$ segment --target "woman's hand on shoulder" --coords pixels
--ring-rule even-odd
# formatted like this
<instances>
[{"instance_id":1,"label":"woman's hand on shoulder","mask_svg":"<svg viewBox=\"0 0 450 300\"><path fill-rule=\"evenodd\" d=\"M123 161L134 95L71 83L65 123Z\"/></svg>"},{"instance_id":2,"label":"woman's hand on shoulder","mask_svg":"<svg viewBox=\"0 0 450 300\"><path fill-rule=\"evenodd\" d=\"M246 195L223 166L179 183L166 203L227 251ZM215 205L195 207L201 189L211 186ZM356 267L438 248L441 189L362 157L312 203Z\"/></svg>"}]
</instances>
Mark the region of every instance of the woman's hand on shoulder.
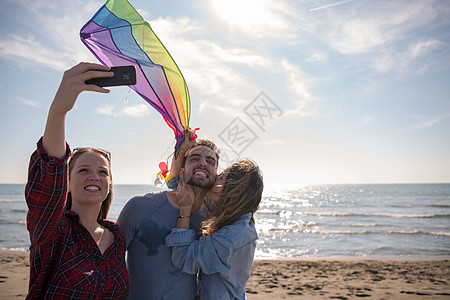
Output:
<instances>
[{"instance_id":1,"label":"woman's hand on shoulder","mask_svg":"<svg viewBox=\"0 0 450 300\"><path fill-rule=\"evenodd\" d=\"M184 181L183 176L183 170L181 170L180 173L180 180L178 184L177 189L175 192L176 197L177 201L176 201L179 208L191 208L194 203L195 197L194 191L190 185Z\"/></svg>"}]
</instances>

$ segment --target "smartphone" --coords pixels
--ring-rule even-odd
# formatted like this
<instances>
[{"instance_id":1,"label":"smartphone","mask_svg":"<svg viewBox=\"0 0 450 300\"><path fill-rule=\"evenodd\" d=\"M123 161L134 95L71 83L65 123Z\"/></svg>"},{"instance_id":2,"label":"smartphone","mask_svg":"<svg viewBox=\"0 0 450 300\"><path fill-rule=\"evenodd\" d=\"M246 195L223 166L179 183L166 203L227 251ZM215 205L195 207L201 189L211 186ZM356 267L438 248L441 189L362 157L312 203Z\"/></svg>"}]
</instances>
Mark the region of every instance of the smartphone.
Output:
<instances>
[{"instance_id":1,"label":"smartphone","mask_svg":"<svg viewBox=\"0 0 450 300\"><path fill-rule=\"evenodd\" d=\"M134 66L118 66L116 67L111 67L110 71L114 72L114 76L110 77L92 78L93 79L86 80L86 84L94 84L101 87L115 86L132 85L136 85L136 71Z\"/></svg>"}]
</instances>

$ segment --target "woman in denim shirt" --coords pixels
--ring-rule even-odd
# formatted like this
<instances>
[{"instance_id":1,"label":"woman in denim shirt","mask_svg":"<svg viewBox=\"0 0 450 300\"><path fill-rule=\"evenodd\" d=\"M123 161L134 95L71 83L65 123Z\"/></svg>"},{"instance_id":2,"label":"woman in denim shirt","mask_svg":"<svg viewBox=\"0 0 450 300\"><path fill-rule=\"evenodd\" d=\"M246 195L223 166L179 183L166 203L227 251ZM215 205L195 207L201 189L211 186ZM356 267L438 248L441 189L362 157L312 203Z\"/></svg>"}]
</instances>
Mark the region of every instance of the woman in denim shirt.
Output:
<instances>
[{"instance_id":1,"label":"woman in denim shirt","mask_svg":"<svg viewBox=\"0 0 450 300\"><path fill-rule=\"evenodd\" d=\"M189 230L189 220L192 201L192 188L180 179L177 191L183 196L181 201L177 227L166 238L166 245L172 248L172 261L175 266L186 273L193 274L199 273L198 295L201 300L214 299L246 299L245 292L245 286L250 276L257 236L253 216L257 209L262 198L263 182L261 171L256 164L248 160L242 160L233 164L217 177L215 187L207 194L207 198L216 202L208 219L203 222L202 231L202 236L198 241L193 230Z\"/></svg>"}]
</instances>

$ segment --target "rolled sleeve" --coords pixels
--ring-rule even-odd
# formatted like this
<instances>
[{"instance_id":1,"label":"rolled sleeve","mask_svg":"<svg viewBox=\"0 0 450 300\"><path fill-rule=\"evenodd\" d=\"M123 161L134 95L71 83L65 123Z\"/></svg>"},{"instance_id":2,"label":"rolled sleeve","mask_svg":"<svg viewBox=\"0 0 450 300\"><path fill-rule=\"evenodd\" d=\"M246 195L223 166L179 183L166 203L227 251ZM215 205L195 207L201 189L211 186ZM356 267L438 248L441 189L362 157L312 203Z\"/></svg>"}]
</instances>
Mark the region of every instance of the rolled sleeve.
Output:
<instances>
[{"instance_id":1,"label":"rolled sleeve","mask_svg":"<svg viewBox=\"0 0 450 300\"><path fill-rule=\"evenodd\" d=\"M233 252L233 244L227 239L216 236L214 238L210 236L204 237L199 241L195 239L195 236L190 235L194 240L187 244L188 239L184 240L186 232L172 233L168 236L177 236L177 239L173 241L169 241L172 247L172 261L174 266L186 273L191 274L195 274L199 269L206 274L218 273L227 274L231 268L231 259Z\"/></svg>"},{"instance_id":2,"label":"rolled sleeve","mask_svg":"<svg viewBox=\"0 0 450 300\"><path fill-rule=\"evenodd\" d=\"M183 245L188 245L195 240L196 236L194 231L193 229L187 230L182 230L175 228L174 227L171 232L166 238L166 245L167 247L171 247Z\"/></svg>"},{"instance_id":3,"label":"rolled sleeve","mask_svg":"<svg viewBox=\"0 0 450 300\"><path fill-rule=\"evenodd\" d=\"M68 187L68 169L67 162L70 157L70 148L66 143L66 155L62 158L56 158L48 155L43 147L41 138L37 144L37 150L31 155L28 174L28 181L25 190L25 197L28 208L27 219L27 228L30 233L30 238L33 243L41 242L49 237L53 237L52 232L57 229L59 223L63 217Z\"/></svg>"},{"instance_id":4,"label":"rolled sleeve","mask_svg":"<svg viewBox=\"0 0 450 300\"><path fill-rule=\"evenodd\" d=\"M169 189L173 190L177 189L178 183L180 181L180 177L181 176L177 175L173 177L169 179L169 180L166 184Z\"/></svg>"}]
</instances>

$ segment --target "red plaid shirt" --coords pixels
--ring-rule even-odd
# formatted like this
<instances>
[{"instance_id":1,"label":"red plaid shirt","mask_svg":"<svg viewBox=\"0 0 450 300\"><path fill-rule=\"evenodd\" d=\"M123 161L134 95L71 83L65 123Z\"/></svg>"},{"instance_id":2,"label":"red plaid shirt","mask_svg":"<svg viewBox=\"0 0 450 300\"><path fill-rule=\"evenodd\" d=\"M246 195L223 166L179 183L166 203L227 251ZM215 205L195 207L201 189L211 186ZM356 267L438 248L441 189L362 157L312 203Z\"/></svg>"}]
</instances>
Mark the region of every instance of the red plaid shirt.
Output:
<instances>
[{"instance_id":1,"label":"red plaid shirt","mask_svg":"<svg viewBox=\"0 0 450 300\"><path fill-rule=\"evenodd\" d=\"M25 192L26 200L29 210L27 216L27 226L30 236L31 243L30 250L30 278L28 299L124 299L128 294L129 286L125 260L125 238L115 223L105 220L97 221L114 234L114 243L102 255L94 240L86 228L79 223L79 215L69 210L65 210L68 186L68 160L70 156L70 150L68 144L66 155L63 159L48 156L43 147L41 138L37 144L38 148L31 156L29 168L28 181Z\"/></svg>"}]
</instances>

